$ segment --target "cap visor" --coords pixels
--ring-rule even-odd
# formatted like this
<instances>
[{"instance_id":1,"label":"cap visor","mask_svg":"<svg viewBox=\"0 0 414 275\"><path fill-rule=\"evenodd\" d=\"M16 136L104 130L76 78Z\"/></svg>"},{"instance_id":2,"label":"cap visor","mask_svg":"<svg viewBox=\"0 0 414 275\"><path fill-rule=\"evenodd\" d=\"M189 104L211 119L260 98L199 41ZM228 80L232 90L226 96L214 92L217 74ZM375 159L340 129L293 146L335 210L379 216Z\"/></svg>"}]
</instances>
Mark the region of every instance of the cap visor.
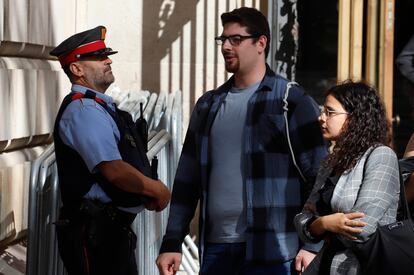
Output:
<instances>
[{"instance_id":1,"label":"cap visor","mask_svg":"<svg viewBox=\"0 0 414 275\"><path fill-rule=\"evenodd\" d=\"M82 54L81 54L79 58L95 57L98 56L107 56L112 55L118 53L118 51L114 51L110 48L105 48L100 50L88 53Z\"/></svg>"}]
</instances>

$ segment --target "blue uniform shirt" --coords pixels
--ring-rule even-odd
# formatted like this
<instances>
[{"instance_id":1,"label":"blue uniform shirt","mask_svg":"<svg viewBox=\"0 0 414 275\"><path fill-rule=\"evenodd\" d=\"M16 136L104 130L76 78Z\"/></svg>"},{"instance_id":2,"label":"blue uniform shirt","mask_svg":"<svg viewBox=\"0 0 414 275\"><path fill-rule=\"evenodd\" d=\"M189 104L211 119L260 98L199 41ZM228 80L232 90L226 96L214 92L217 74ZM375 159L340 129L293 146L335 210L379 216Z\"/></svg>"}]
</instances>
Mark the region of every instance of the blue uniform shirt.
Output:
<instances>
[{"instance_id":1,"label":"blue uniform shirt","mask_svg":"<svg viewBox=\"0 0 414 275\"><path fill-rule=\"evenodd\" d=\"M121 156L119 152L117 144L120 139L120 133L115 122L106 110L99 104L95 100L87 98L83 98L71 102L63 113L59 126L59 133L63 143L78 152L86 164L91 173L97 173L96 166L103 161L122 160ZM85 198L93 199L97 199L104 203L112 201L96 182L85 196ZM100 92L94 91L97 97L105 101L109 107L115 111L112 98ZM72 93L85 93L89 88L74 84L72 87Z\"/></svg>"}]
</instances>

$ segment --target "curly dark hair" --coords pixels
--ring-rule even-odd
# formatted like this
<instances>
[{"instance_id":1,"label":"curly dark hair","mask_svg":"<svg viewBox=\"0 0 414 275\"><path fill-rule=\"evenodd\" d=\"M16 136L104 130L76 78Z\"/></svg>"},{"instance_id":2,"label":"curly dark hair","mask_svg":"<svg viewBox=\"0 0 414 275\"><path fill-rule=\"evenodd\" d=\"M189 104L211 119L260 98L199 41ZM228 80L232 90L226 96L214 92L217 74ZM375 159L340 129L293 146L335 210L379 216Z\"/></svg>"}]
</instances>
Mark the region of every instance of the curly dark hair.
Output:
<instances>
[{"instance_id":1,"label":"curly dark hair","mask_svg":"<svg viewBox=\"0 0 414 275\"><path fill-rule=\"evenodd\" d=\"M348 117L334 146L332 152L327 159L327 163L336 173L341 174L353 168L369 147L383 144L388 146L391 142L391 124L387 118L385 107L380 97L375 89L369 85L363 82L355 82L348 80L329 89L325 94L326 96L330 95L340 102L344 109L349 113Z\"/></svg>"}]
</instances>

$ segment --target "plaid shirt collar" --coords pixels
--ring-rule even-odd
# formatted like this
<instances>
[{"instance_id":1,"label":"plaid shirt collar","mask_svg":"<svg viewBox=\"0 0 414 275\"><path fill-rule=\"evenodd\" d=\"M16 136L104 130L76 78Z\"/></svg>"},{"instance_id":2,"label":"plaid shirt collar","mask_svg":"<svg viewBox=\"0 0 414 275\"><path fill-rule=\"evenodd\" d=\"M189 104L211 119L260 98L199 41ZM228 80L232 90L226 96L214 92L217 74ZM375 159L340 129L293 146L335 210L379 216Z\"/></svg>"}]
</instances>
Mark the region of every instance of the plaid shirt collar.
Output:
<instances>
[{"instance_id":1,"label":"plaid shirt collar","mask_svg":"<svg viewBox=\"0 0 414 275\"><path fill-rule=\"evenodd\" d=\"M274 84L276 74L271 70L268 64L266 64L266 71L264 76L257 90L258 91L272 91L272 88ZM218 94L227 93L234 85L234 74L231 78L218 88L214 92Z\"/></svg>"}]
</instances>

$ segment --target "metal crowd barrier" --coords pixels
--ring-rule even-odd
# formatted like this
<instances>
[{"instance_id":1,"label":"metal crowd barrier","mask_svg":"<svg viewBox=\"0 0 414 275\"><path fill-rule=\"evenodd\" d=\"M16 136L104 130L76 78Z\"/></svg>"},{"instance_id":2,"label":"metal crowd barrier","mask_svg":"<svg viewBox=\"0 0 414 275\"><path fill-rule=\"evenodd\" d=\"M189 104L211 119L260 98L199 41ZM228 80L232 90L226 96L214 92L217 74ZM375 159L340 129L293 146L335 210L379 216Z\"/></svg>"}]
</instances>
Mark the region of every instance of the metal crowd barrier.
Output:
<instances>
[{"instance_id":1,"label":"metal crowd barrier","mask_svg":"<svg viewBox=\"0 0 414 275\"><path fill-rule=\"evenodd\" d=\"M58 210L60 206L60 198L58 188L57 166L55 162L54 147L52 143L32 164L31 169L29 204L28 242L26 274L31 275L62 275L66 274L58 253L55 229L53 224L58 218ZM136 120L141 114L138 107L141 102L145 103L144 117L147 119L150 131L149 136L147 157L151 160L156 156L158 160L158 171L159 179L165 183L171 190L179 155L181 151L182 131L182 95L180 91L174 93L157 95L144 91L131 96L118 91L112 95L118 98L118 105L132 114ZM137 235L137 248L136 253L139 275L157 275L158 271L155 262L167 222L169 209L168 208L161 212L145 211L138 214L132 226ZM181 268L189 275L198 274L198 266L196 262L198 258L197 249L192 239L188 235L183 244L183 262Z\"/></svg>"},{"instance_id":2,"label":"metal crowd barrier","mask_svg":"<svg viewBox=\"0 0 414 275\"><path fill-rule=\"evenodd\" d=\"M29 191L29 211L28 234L28 241L26 267L26 274L30 275L45 274L64 274L63 269L63 264L58 256L55 228L53 224L58 218L58 211L60 204L58 185L57 169L55 161L54 149L54 145L50 144L46 149L32 164Z\"/></svg>"},{"instance_id":3,"label":"metal crowd barrier","mask_svg":"<svg viewBox=\"0 0 414 275\"><path fill-rule=\"evenodd\" d=\"M138 214L132 226L133 229L137 235L137 245L136 254L139 274L158 274L158 271L155 262L161 242L168 216L168 211L163 211L158 213L151 211L144 211ZM160 180L165 183L171 189L171 181L168 177L169 148L171 139L170 135L167 131L163 130L155 135L149 142L148 146L149 148L147 155L150 160L156 155L158 159L158 175Z\"/></svg>"},{"instance_id":4,"label":"metal crowd barrier","mask_svg":"<svg viewBox=\"0 0 414 275\"><path fill-rule=\"evenodd\" d=\"M182 269L189 275L193 275L198 274L199 269L198 260L199 259L197 246L195 244L192 238L188 235L184 238L184 242L182 245L183 256L182 257Z\"/></svg>"}]
</instances>

